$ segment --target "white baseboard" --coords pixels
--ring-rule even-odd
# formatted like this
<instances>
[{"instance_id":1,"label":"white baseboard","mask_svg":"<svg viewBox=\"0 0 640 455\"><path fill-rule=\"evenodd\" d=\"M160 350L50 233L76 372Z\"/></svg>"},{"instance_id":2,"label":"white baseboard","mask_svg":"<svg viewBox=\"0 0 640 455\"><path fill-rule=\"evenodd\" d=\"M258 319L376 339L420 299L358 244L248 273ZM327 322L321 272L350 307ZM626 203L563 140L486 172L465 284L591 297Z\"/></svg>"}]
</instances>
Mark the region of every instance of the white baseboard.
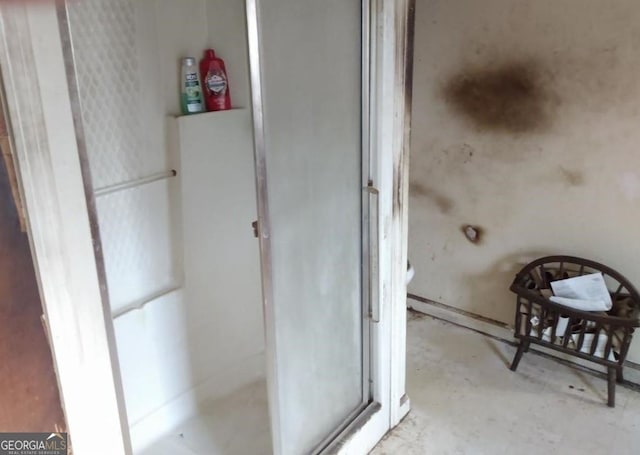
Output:
<instances>
[{"instance_id":1,"label":"white baseboard","mask_svg":"<svg viewBox=\"0 0 640 455\"><path fill-rule=\"evenodd\" d=\"M511 344L516 343L513 333L513 327L498 321L493 321L478 315L425 299L418 300L409 296L406 301L409 309L419 312L450 323ZM598 364L537 345L531 344L529 352L550 357L567 364L583 369L590 370L594 373L606 374L606 368ZM640 387L640 371L635 363L626 363L624 371L625 382Z\"/></svg>"},{"instance_id":2,"label":"white baseboard","mask_svg":"<svg viewBox=\"0 0 640 455\"><path fill-rule=\"evenodd\" d=\"M264 377L265 371L265 362L264 353L260 353L247 358L231 367L221 369L219 373L209 378L171 401L143 419L135 423L130 429L133 450L134 454L141 452L147 448L159 438L167 434L187 419L197 415L199 410L207 403L227 395L240 388Z\"/></svg>"}]
</instances>

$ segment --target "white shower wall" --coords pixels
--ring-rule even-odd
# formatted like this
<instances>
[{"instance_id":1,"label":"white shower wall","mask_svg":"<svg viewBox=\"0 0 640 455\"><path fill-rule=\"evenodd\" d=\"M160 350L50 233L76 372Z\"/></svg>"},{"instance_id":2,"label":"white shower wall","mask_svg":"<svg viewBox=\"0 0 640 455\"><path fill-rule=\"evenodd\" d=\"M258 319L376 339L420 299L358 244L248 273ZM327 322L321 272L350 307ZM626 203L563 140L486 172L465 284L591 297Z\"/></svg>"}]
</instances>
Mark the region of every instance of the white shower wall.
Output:
<instances>
[{"instance_id":1,"label":"white shower wall","mask_svg":"<svg viewBox=\"0 0 640 455\"><path fill-rule=\"evenodd\" d=\"M191 117L177 122L170 117L179 113L179 58L186 55L199 58L204 47L213 46L227 64L234 106L249 106L249 88L244 3L218 0L86 0L68 3L69 18L86 146L96 198L107 282L116 333L128 417L135 448L141 446L198 410L198 403L221 395L262 375L264 346L257 242L251 238L250 223L255 217L250 110ZM181 162L179 147L189 137L188 145L207 163L211 172L196 173L198 161ZM208 129L192 125L204 120L212 125L228 123L216 133L233 135L229 141L217 141L215 135L192 136ZM134 181L166 173L176 168L178 178L164 178L138 186ZM229 226L246 226L246 234L234 227L236 238L228 238ZM242 190L229 191L229 182L243 182ZM241 276L229 277L229 263L232 270L245 272ZM225 213L225 219L216 219L216 213ZM181 164L190 165L185 176ZM132 185L124 189L112 188L123 184ZM234 240L243 244L234 249ZM240 158L230 163L236 152Z\"/></svg>"}]
</instances>

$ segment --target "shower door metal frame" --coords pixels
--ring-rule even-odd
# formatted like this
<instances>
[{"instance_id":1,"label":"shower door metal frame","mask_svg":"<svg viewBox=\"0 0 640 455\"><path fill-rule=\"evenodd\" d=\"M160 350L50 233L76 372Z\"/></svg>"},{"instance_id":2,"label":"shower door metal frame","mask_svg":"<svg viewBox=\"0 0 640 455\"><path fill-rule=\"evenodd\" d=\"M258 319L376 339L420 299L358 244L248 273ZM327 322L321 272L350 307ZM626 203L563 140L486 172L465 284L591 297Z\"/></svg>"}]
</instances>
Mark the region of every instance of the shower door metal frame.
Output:
<instances>
[{"instance_id":1,"label":"shower door metal frame","mask_svg":"<svg viewBox=\"0 0 640 455\"><path fill-rule=\"evenodd\" d=\"M372 241L370 231L372 199L377 199L377 191L373 185L373 178L371 165L370 134L370 35L371 20L375 20L375 10L372 15L369 0L361 0L361 38L362 42L361 59L361 154L362 158L361 173L362 198L361 207L361 227L362 242L361 251L362 355L362 400L359 406L332 432L312 450L312 454L322 453L368 406L372 401L370 358L370 339L372 316L378 312L371 297L377 294L376 274L371 272L376 266L370 267L369 257L376 241ZM257 202L264 310L266 345L267 356L272 358L267 360L267 381L272 384L272 389L277 389L278 378L275 336L275 318L273 312L273 301L271 227L268 197L267 156L264 134L264 120L261 65L261 51L259 13L259 0L247 0L248 39L250 59L250 74L252 90L252 104L254 124L254 137ZM279 428L280 416L278 406L270 403L271 427ZM276 453L280 453L281 442L277 431L271 431ZM373 406L379 411L380 406Z\"/></svg>"},{"instance_id":2,"label":"shower door metal frame","mask_svg":"<svg viewBox=\"0 0 640 455\"><path fill-rule=\"evenodd\" d=\"M404 374L392 374L392 368L405 368L406 324L406 273L408 169L408 129L410 117L411 78L407 71L411 71L414 0L362 0L362 148L363 152L362 175L362 233L363 271L362 275L363 325L363 404L316 448L312 453L365 453L408 412L410 403L404 392ZM271 263L272 257L268 196L267 163L264 136L264 115L262 101L261 49L259 16L260 0L246 0L254 128L256 183L267 357L267 379L276 391L278 379ZM271 426L277 428L281 420L277 403L270 402ZM281 445L277 430L273 435L275 451L279 454Z\"/></svg>"}]
</instances>

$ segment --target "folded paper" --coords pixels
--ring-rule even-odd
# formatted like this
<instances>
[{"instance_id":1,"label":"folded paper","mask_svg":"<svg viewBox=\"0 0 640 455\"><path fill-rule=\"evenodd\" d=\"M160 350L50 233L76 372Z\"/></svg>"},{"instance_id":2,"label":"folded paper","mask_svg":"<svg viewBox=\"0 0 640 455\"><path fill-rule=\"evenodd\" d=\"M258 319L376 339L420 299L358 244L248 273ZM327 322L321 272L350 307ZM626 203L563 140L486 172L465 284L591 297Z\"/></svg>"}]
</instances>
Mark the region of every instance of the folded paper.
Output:
<instances>
[{"instance_id":1,"label":"folded paper","mask_svg":"<svg viewBox=\"0 0 640 455\"><path fill-rule=\"evenodd\" d=\"M555 281L550 283L554 294L550 299L553 303L558 303L573 308L584 311L609 311L612 307L612 300L602 274L600 273L595 273L567 279Z\"/></svg>"},{"instance_id":2,"label":"folded paper","mask_svg":"<svg viewBox=\"0 0 640 455\"><path fill-rule=\"evenodd\" d=\"M583 311L607 311L607 306L604 301L598 300L590 300L569 298L553 296L548 299L552 302L556 303L572 308Z\"/></svg>"}]
</instances>

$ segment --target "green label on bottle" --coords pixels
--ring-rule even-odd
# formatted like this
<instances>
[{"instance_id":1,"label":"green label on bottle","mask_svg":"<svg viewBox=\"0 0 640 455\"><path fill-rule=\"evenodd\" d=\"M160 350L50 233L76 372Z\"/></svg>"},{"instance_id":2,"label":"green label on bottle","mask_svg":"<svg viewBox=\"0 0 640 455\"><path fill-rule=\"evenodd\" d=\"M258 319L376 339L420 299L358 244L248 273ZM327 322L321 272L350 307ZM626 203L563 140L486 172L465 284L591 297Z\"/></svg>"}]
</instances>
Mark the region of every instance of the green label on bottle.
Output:
<instances>
[{"instance_id":1,"label":"green label on bottle","mask_svg":"<svg viewBox=\"0 0 640 455\"><path fill-rule=\"evenodd\" d=\"M196 73L185 74L185 84L183 96L183 104L185 105L187 113L192 113L201 112L203 109L202 92L198 78Z\"/></svg>"}]
</instances>

